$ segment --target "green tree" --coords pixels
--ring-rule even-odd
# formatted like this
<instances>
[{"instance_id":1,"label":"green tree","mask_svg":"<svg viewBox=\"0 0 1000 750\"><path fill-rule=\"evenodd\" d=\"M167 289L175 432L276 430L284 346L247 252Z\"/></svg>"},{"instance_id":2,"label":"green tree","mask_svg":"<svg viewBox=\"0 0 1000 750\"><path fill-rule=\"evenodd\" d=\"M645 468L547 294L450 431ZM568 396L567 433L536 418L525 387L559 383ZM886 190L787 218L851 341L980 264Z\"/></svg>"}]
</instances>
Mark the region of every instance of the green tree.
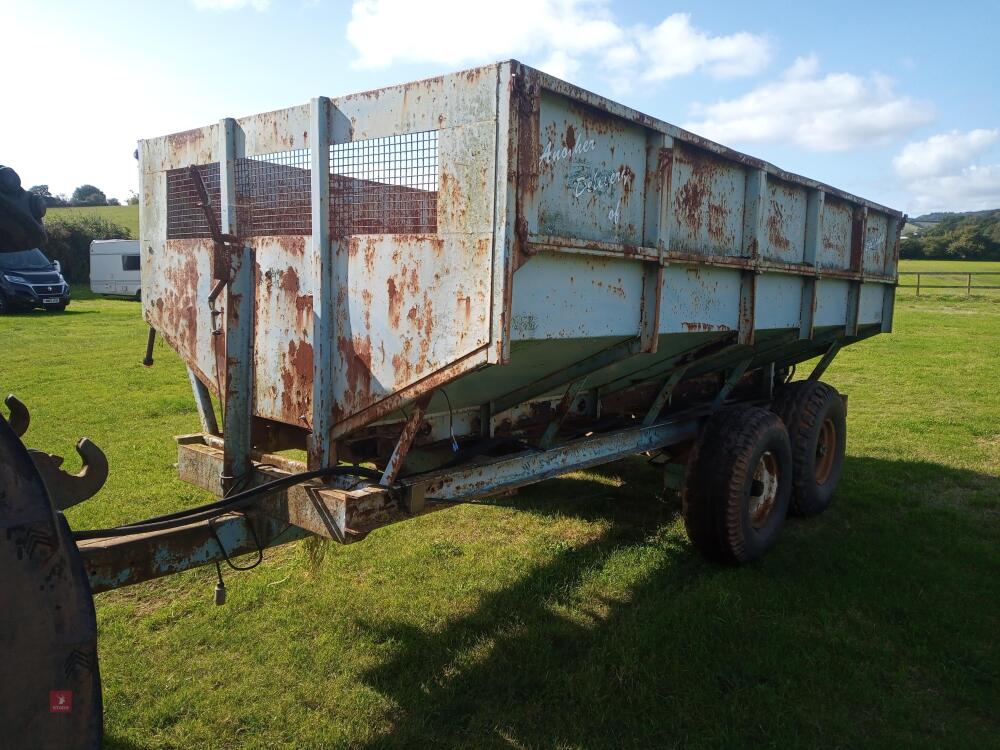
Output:
<instances>
[{"instance_id":1,"label":"green tree","mask_svg":"<svg viewBox=\"0 0 1000 750\"><path fill-rule=\"evenodd\" d=\"M70 203L74 206L102 206L107 205L107 199L105 193L95 186L88 184L84 184L74 190Z\"/></svg>"}]
</instances>

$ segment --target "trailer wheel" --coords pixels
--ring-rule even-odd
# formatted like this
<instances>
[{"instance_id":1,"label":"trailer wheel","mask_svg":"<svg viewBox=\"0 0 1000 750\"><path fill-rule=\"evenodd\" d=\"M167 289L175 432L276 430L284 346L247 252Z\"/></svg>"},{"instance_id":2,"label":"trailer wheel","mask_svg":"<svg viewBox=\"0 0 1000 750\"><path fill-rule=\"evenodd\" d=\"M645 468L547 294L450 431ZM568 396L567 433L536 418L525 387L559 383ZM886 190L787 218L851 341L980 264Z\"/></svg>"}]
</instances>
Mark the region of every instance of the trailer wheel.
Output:
<instances>
[{"instance_id":1,"label":"trailer wheel","mask_svg":"<svg viewBox=\"0 0 1000 750\"><path fill-rule=\"evenodd\" d=\"M842 472L846 446L846 412L843 400L835 388L820 381L807 380L790 384L779 391L772 405L773 411L779 415L789 431L793 456L793 485L790 512L800 516L814 516L824 511L831 503Z\"/></svg>"},{"instance_id":2,"label":"trailer wheel","mask_svg":"<svg viewBox=\"0 0 1000 750\"><path fill-rule=\"evenodd\" d=\"M687 466L682 496L683 513L687 532L694 546L709 559L730 564L746 563L761 557L774 545L784 524L790 498L792 478L792 457L788 434L780 419L768 410L757 407L739 407L721 412L711 417L696 443Z\"/></svg>"}]
</instances>

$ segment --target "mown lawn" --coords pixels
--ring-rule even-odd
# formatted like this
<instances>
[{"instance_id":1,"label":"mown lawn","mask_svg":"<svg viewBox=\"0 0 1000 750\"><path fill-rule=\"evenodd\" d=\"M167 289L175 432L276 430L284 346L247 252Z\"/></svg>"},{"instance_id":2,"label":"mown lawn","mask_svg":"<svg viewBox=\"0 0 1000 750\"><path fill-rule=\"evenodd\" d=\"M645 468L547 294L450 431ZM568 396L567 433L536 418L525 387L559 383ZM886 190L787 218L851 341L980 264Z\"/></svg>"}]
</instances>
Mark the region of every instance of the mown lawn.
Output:
<instances>
[{"instance_id":1,"label":"mown lawn","mask_svg":"<svg viewBox=\"0 0 1000 750\"><path fill-rule=\"evenodd\" d=\"M554 480L488 506L464 506L384 529L352 547L294 545L267 553L266 563L248 574L227 573L229 602L213 606L214 567L97 596L108 748L543 747L997 747L1000 726L1000 300L899 299L894 332L844 350L826 378L850 396L848 461L836 504L820 519L790 522L778 547L761 563L731 570L702 562L686 539L676 503L659 501L659 474L639 458ZM173 435L198 430L183 368L171 350L159 345L152 370L140 366L146 333L137 304L81 296L64 315L36 313L0 318L0 389L16 392L33 410L28 444L66 455L79 435L88 435L108 451L113 473L103 494L67 513L75 528L107 525L162 512L206 497L175 479Z\"/></svg>"}]
</instances>

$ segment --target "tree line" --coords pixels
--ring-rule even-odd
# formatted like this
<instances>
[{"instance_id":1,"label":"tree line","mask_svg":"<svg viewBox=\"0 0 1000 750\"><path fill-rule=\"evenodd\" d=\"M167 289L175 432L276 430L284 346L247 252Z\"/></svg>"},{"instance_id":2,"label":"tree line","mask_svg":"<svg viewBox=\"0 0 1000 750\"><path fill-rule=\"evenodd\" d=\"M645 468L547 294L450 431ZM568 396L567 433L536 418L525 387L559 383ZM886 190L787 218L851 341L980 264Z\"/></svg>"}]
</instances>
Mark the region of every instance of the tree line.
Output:
<instances>
[{"instance_id":1,"label":"tree line","mask_svg":"<svg viewBox=\"0 0 1000 750\"><path fill-rule=\"evenodd\" d=\"M900 257L909 259L1000 260L1000 209L968 214L945 214L935 226L900 242Z\"/></svg>"},{"instance_id":2,"label":"tree line","mask_svg":"<svg viewBox=\"0 0 1000 750\"><path fill-rule=\"evenodd\" d=\"M48 185L41 184L29 187L29 192L37 194L44 200L47 207L72 207L115 206L122 205L118 198L108 198L104 192L94 185L86 184L77 187L69 198L62 194L52 194ZM126 202L129 206L138 204L138 196L133 192Z\"/></svg>"}]
</instances>

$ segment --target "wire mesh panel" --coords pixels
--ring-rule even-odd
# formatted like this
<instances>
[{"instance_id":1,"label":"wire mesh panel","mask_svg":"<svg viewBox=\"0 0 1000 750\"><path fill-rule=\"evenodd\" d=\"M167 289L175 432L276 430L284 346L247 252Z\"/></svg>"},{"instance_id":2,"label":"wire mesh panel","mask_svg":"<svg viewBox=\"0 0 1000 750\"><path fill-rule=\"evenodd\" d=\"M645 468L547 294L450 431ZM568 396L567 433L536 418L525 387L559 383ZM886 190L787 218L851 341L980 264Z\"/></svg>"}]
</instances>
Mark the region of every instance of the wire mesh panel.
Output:
<instances>
[{"instance_id":1,"label":"wire mesh panel","mask_svg":"<svg viewBox=\"0 0 1000 750\"><path fill-rule=\"evenodd\" d=\"M388 233L432 233L437 231L438 159L438 131L422 131L332 145L330 151L331 232L335 235Z\"/></svg>"},{"instance_id":2,"label":"wire mesh panel","mask_svg":"<svg viewBox=\"0 0 1000 750\"><path fill-rule=\"evenodd\" d=\"M188 168L168 170L166 174L167 200L167 239L183 239L206 238L211 236L197 189ZM199 165L198 169L217 219L221 222L220 183L220 169L218 161L210 164Z\"/></svg>"},{"instance_id":3,"label":"wire mesh panel","mask_svg":"<svg viewBox=\"0 0 1000 750\"><path fill-rule=\"evenodd\" d=\"M310 149L293 150L238 159L235 164L235 177L237 201L238 236L311 235L311 190Z\"/></svg>"}]
</instances>

